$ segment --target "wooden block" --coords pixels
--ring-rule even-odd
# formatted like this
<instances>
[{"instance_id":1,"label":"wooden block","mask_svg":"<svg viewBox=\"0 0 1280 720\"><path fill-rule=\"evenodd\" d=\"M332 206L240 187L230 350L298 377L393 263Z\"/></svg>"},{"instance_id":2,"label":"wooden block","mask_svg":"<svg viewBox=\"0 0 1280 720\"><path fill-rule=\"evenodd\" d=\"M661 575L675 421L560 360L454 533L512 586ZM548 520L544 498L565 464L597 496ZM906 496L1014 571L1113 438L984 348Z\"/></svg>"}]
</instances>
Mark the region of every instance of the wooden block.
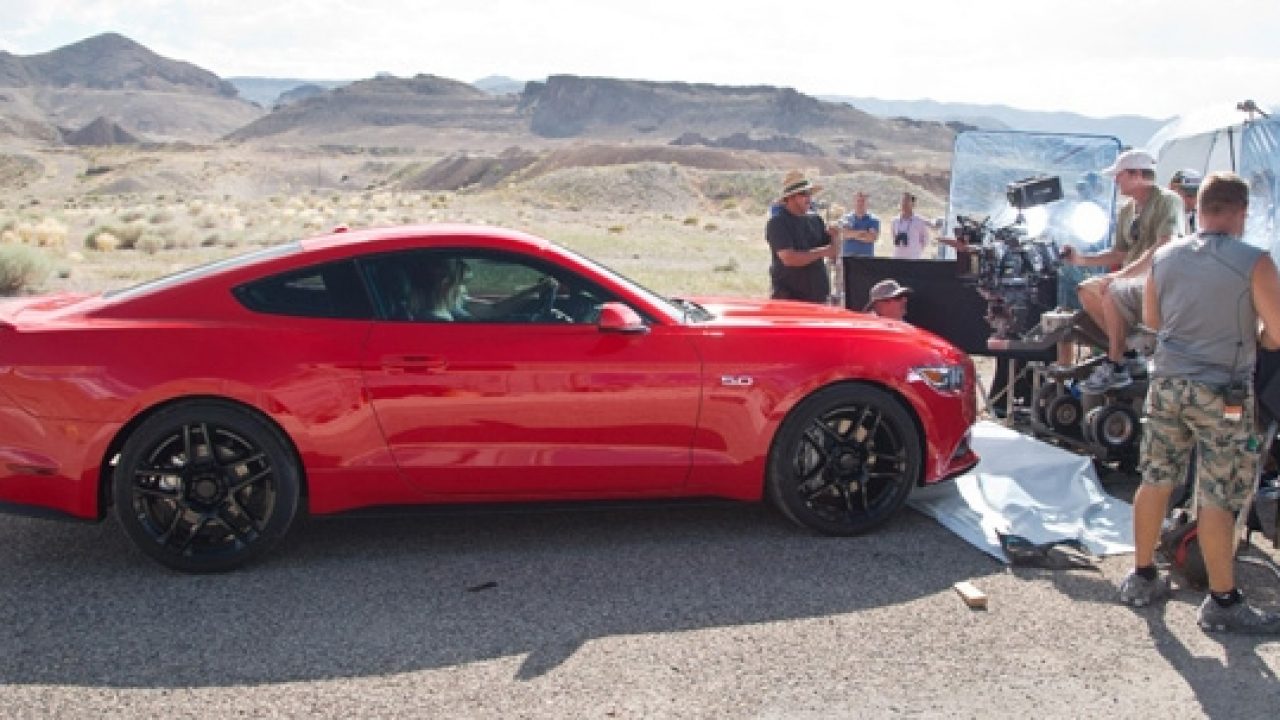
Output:
<instances>
[{"instance_id":1,"label":"wooden block","mask_svg":"<svg viewBox=\"0 0 1280 720\"><path fill-rule=\"evenodd\" d=\"M988 598L986 594L970 582L966 581L961 581L954 584L953 587L960 595L968 607L972 609L987 609Z\"/></svg>"}]
</instances>

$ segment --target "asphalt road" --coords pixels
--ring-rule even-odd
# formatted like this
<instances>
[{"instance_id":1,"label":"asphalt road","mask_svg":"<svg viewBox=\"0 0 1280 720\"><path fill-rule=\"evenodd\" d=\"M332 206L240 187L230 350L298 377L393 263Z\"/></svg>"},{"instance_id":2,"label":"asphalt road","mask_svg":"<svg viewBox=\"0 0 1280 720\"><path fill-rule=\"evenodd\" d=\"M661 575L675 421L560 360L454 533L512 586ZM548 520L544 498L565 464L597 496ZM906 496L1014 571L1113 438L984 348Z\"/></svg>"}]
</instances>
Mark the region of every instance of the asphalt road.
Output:
<instances>
[{"instance_id":1,"label":"asphalt road","mask_svg":"<svg viewBox=\"0 0 1280 720\"><path fill-rule=\"evenodd\" d=\"M0 713L7 717L593 717L606 718L711 717L808 718L904 716L1029 717L1274 717L1280 708L1280 640L1206 636L1193 622L1199 595L1183 590L1166 606L1135 612L1112 602L1128 558L1109 559L1098 570L1007 569L910 510L872 536L848 539L819 538L792 527L763 506L730 505L582 512L499 514L311 521L261 564L220 576L185 576L166 571L134 550L116 524L76 525L0 516ZM1280 579L1248 566L1242 577L1254 596L1275 604ZM968 610L951 586L969 579L991 597L987 611Z\"/></svg>"}]
</instances>

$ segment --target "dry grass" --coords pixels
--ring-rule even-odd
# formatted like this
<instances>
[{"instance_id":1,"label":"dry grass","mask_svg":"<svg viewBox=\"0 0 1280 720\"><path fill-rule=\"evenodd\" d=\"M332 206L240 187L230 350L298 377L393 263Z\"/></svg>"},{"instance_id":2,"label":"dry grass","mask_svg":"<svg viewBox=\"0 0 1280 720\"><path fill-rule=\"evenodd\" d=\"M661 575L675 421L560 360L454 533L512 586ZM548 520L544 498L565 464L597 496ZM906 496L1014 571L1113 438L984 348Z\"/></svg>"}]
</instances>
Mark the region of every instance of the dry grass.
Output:
<instances>
[{"instance_id":1,"label":"dry grass","mask_svg":"<svg viewBox=\"0 0 1280 720\"><path fill-rule=\"evenodd\" d=\"M0 242L34 248L58 272L32 278L14 293L62 290L94 292L124 285L229 254L326 232L339 224L355 228L438 222L458 222L512 227L540 235L589 256L664 294L767 295L769 253L763 239L765 216L781 172L697 170L660 162L593 168L567 168L484 192L447 193L380 189L319 189L294 192L77 194L72 187L65 196L30 200L0 208ZM885 219L894 213L897 194L908 188L921 196L923 211L941 212L940 201L897 177L864 172L819 178L833 201L862 188L872 192L873 209ZM883 237L881 253L889 253L888 239Z\"/></svg>"}]
</instances>

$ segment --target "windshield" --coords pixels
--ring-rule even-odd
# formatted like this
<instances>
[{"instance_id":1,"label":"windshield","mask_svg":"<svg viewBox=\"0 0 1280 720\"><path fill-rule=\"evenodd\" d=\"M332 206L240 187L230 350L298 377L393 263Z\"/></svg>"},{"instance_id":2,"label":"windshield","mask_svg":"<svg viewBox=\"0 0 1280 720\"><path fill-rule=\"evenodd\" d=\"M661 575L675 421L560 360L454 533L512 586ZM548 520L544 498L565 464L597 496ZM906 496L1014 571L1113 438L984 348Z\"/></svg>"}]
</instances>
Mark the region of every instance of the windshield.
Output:
<instances>
[{"instance_id":1,"label":"windshield","mask_svg":"<svg viewBox=\"0 0 1280 720\"><path fill-rule=\"evenodd\" d=\"M954 150L946 230L953 237L959 214L978 220L989 217L995 227L1020 224L1030 237L1076 246L1091 252L1109 245L1115 190L1113 179L1098 172L1114 161L1120 150L1120 142L1114 137L1024 132L964 132L956 138ZM1010 204L1007 194L1008 184L1036 177L1057 178L1060 182L1062 199L1019 210Z\"/></svg>"},{"instance_id":2,"label":"windshield","mask_svg":"<svg viewBox=\"0 0 1280 720\"><path fill-rule=\"evenodd\" d=\"M593 259L557 244L558 249L570 255L580 263L593 269L598 273L608 277L631 293L642 298L651 305L661 310L671 321L682 321L686 314L684 308L678 306L671 300L639 284Z\"/></svg>"}]
</instances>

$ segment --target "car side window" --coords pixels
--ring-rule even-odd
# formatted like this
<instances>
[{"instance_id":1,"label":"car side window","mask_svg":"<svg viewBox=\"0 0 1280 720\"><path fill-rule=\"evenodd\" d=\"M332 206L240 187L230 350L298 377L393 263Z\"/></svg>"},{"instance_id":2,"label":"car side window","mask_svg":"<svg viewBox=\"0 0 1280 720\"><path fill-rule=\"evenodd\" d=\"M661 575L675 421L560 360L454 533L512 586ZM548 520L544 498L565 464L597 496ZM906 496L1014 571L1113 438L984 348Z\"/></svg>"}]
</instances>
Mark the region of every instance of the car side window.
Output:
<instances>
[{"instance_id":1,"label":"car side window","mask_svg":"<svg viewBox=\"0 0 1280 720\"><path fill-rule=\"evenodd\" d=\"M469 250L419 250L365 258L362 265L381 317L392 321L549 324L594 323L598 319L601 305L611 298L592 283L574 273L509 253Z\"/></svg>"},{"instance_id":2,"label":"car side window","mask_svg":"<svg viewBox=\"0 0 1280 720\"><path fill-rule=\"evenodd\" d=\"M296 270L265 278L233 288L233 294L242 305L255 312L302 317L345 319L373 319L373 308L352 261L339 261Z\"/></svg>"}]
</instances>

